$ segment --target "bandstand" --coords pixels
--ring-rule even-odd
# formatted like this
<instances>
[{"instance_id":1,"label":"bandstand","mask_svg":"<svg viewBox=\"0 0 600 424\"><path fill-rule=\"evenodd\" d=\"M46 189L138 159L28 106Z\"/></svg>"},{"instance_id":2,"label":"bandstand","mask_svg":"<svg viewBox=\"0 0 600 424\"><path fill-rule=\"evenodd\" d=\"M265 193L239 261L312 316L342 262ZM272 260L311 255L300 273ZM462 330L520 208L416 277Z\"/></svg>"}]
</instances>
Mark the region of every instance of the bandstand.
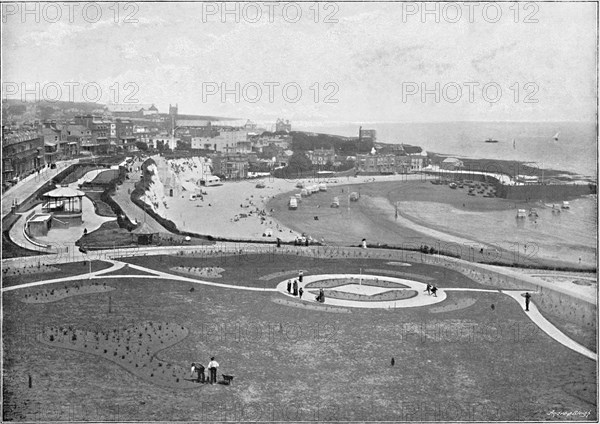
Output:
<instances>
[{"instance_id":1,"label":"bandstand","mask_svg":"<svg viewBox=\"0 0 600 424\"><path fill-rule=\"evenodd\" d=\"M72 226L81 225L83 221L82 216L82 199L85 194L81 191L68 187L59 187L42 195L44 201L41 212L50 214L54 220L66 226Z\"/></svg>"}]
</instances>

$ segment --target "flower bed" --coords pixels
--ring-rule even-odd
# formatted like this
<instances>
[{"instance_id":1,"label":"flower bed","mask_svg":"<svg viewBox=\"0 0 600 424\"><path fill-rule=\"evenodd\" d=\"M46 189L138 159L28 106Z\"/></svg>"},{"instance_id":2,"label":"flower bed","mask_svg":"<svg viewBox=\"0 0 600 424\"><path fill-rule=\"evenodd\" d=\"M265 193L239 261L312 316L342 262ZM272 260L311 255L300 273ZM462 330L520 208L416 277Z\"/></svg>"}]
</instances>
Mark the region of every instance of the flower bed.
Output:
<instances>
[{"instance_id":1,"label":"flower bed","mask_svg":"<svg viewBox=\"0 0 600 424\"><path fill-rule=\"evenodd\" d=\"M62 288L41 290L42 291L25 295L25 297L21 299L22 302L34 304L49 303L70 297L80 295L109 292L116 289L105 284L92 283L90 284L83 284L81 285L77 284L73 286L65 286Z\"/></svg>"},{"instance_id":2,"label":"flower bed","mask_svg":"<svg viewBox=\"0 0 600 424\"><path fill-rule=\"evenodd\" d=\"M349 278L327 279L317 281L305 284L305 288L324 288L322 289L338 287L349 284L359 284L377 287L387 288L404 289L409 287L400 283L393 282L386 280L370 277L368 278Z\"/></svg>"},{"instance_id":3,"label":"flower bed","mask_svg":"<svg viewBox=\"0 0 600 424\"><path fill-rule=\"evenodd\" d=\"M221 273L225 271L225 269L218 267L201 267L203 268L195 267L187 267L180 266L176 267L169 268L173 271L183 273L191 274L197 276L208 278L222 278Z\"/></svg>"},{"instance_id":4,"label":"flower bed","mask_svg":"<svg viewBox=\"0 0 600 424\"><path fill-rule=\"evenodd\" d=\"M418 293L414 290L392 290L372 295L366 295L354 293L350 293L333 290L324 290L325 295L325 299L330 298L342 300L359 301L392 301L408 299L417 296ZM308 292L316 296L319 292L315 290L309 290Z\"/></svg>"},{"instance_id":5,"label":"flower bed","mask_svg":"<svg viewBox=\"0 0 600 424\"><path fill-rule=\"evenodd\" d=\"M200 387L192 381L189 368L181 365L175 365L157 358L157 353L174 345L185 339L188 334L188 329L180 325L166 322L145 322L128 328L105 331L90 331L78 330L71 327L55 327L45 328L38 338L41 343L52 346L92 354L108 360L117 364L136 376L148 382L161 386L171 388L191 388Z\"/></svg>"}]
</instances>

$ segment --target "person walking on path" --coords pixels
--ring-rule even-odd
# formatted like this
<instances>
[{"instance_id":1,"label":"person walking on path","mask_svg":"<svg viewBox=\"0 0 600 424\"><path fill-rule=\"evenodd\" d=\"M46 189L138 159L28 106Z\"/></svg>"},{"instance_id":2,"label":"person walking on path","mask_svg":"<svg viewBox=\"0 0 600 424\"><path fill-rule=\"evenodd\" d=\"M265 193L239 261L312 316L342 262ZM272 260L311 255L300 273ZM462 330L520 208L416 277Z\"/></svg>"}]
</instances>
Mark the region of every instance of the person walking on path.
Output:
<instances>
[{"instance_id":1,"label":"person walking on path","mask_svg":"<svg viewBox=\"0 0 600 424\"><path fill-rule=\"evenodd\" d=\"M299 271L298 278L299 282L302 283L303 281L303 271Z\"/></svg>"},{"instance_id":2,"label":"person walking on path","mask_svg":"<svg viewBox=\"0 0 600 424\"><path fill-rule=\"evenodd\" d=\"M525 311L529 311L529 305L531 296L527 291L525 294Z\"/></svg>"},{"instance_id":3,"label":"person walking on path","mask_svg":"<svg viewBox=\"0 0 600 424\"><path fill-rule=\"evenodd\" d=\"M300 287L299 290L299 298L302 299L303 292L304 292L302 287Z\"/></svg>"},{"instance_id":4,"label":"person walking on path","mask_svg":"<svg viewBox=\"0 0 600 424\"><path fill-rule=\"evenodd\" d=\"M287 289L288 293L292 294L291 293L291 280L288 280L287 285Z\"/></svg>"},{"instance_id":5,"label":"person walking on path","mask_svg":"<svg viewBox=\"0 0 600 424\"><path fill-rule=\"evenodd\" d=\"M432 286L431 290L431 294L432 293L434 297L437 297L437 288L436 286Z\"/></svg>"},{"instance_id":6,"label":"person walking on path","mask_svg":"<svg viewBox=\"0 0 600 424\"><path fill-rule=\"evenodd\" d=\"M210 383L212 384L216 383L217 377L217 369L219 366L218 362L215 359L215 357L211 357L211 360L208 365L208 368L210 372Z\"/></svg>"},{"instance_id":7,"label":"person walking on path","mask_svg":"<svg viewBox=\"0 0 600 424\"><path fill-rule=\"evenodd\" d=\"M431 295L431 290L432 286L429 284L428 283L425 291L429 294L427 295Z\"/></svg>"},{"instance_id":8,"label":"person walking on path","mask_svg":"<svg viewBox=\"0 0 600 424\"><path fill-rule=\"evenodd\" d=\"M296 296L298 295L298 284L297 280L294 280L293 287L293 295Z\"/></svg>"}]
</instances>

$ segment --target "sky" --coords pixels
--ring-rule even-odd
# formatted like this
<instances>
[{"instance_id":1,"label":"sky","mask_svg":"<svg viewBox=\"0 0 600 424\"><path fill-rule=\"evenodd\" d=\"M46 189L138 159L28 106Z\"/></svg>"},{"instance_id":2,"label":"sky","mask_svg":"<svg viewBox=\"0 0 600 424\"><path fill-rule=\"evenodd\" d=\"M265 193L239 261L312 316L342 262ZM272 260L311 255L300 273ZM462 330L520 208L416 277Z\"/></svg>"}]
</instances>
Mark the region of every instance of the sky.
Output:
<instances>
[{"instance_id":1,"label":"sky","mask_svg":"<svg viewBox=\"0 0 600 424\"><path fill-rule=\"evenodd\" d=\"M161 112L168 112L168 104L178 104L180 113L272 120L278 117L299 121L331 123L352 122L511 121L590 121L596 118L597 9L595 3L496 3L492 4L440 3L237 3L78 3L70 8L64 3L2 3L2 98L97 100L102 103L155 103Z\"/></svg>"}]
</instances>

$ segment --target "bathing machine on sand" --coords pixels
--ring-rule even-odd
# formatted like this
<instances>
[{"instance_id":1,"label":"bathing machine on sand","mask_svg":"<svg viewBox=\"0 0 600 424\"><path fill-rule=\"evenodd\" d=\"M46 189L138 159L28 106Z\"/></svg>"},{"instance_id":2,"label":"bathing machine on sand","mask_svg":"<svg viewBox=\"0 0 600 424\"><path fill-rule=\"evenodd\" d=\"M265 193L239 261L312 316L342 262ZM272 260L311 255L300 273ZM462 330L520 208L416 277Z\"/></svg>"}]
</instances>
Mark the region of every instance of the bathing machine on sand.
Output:
<instances>
[{"instance_id":1,"label":"bathing machine on sand","mask_svg":"<svg viewBox=\"0 0 600 424\"><path fill-rule=\"evenodd\" d=\"M519 219L528 217L527 216L527 211L524 209L518 209L517 212L516 218Z\"/></svg>"},{"instance_id":2,"label":"bathing machine on sand","mask_svg":"<svg viewBox=\"0 0 600 424\"><path fill-rule=\"evenodd\" d=\"M319 190L322 191L327 191L327 185L324 183L320 183L318 186Z\"/></svg>"},{"instance_id":3,"label":"bathing machine on sand","mask_svg":"<svg viewBox=\"0 0 600 424\"><path fill-rule=\"evenodd\" d=\"M293 210L297 209L298 205L298 202L295 196L290 198L289 203L288 205L289 209Z\"/></svg>"},{"instance_id":4,"label":"bathing machine on sand","mask_svg":"<svg viewBox=\"0 0 600 424\"><path fill-rule=\"evenodd\" d=\"M332 208L339 208L340 204L339 199L338 197L334 197L332 202L331 205Z\"/></svg>"},{"instance_id":5,"label":"bathing machine on sand","mask_svg":"<svg viewBox=\"0 0 600 424\"><path fill-rule=\"evenodd\" d=\"M212 175L211 176L207 176L204 180L201 180L201 184L205 186L215 186L221 184L220 178L216 176Z\"/></svg>"}]
</instances>

